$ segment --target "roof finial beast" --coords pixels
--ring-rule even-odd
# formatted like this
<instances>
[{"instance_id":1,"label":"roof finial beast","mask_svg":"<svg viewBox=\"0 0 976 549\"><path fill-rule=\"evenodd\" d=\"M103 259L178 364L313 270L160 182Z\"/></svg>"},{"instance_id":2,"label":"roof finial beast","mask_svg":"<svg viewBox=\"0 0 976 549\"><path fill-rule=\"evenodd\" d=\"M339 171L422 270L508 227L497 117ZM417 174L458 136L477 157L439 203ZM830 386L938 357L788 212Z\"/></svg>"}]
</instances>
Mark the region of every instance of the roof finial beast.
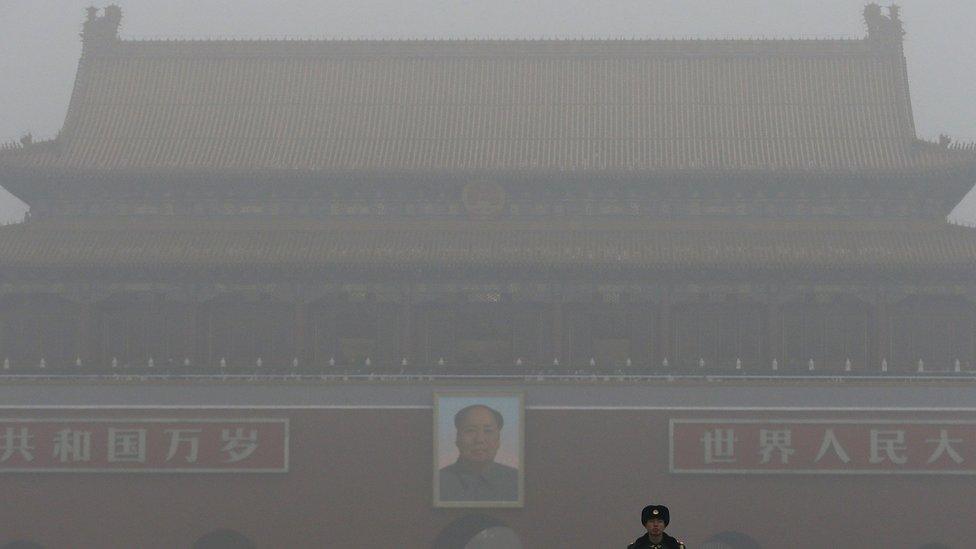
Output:
<instances>
[{"instance_id":1,"label":"roof finial beast","mask_svg":"<svg viewBox=\"0 0 976 549\"><path fill-rule=\"evenodd\" d=\"M868 32L868 39L886 43L893 43L900 44L905 34L904 27L901 18L901 8L897 5L893 4L887 8L888 14L884 15L882 8L879 4L872 2L866 6L863 13Z\"/></svg>"}]
</instances>

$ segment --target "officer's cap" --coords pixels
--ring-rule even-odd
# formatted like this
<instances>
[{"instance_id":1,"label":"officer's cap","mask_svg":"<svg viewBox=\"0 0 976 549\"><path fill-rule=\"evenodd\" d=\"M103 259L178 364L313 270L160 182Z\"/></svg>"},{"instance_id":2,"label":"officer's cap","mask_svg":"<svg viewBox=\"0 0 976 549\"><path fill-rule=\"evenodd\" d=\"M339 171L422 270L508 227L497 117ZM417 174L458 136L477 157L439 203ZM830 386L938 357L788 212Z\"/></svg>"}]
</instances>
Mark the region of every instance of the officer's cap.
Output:
<instances>
[{"instance_id":1,"label":"officer's cap","mask_svg":"<svg viewBox=\"0 0 976 549\"><path fill-rule=\"evenodd\" d=\"M646 525L647 522L653 519L662 519L666 527L669 523L669 510L666 506L660 505L649 505L643 509L641 515L641 521L642 525Z\"/></svg>"}]
</instances>

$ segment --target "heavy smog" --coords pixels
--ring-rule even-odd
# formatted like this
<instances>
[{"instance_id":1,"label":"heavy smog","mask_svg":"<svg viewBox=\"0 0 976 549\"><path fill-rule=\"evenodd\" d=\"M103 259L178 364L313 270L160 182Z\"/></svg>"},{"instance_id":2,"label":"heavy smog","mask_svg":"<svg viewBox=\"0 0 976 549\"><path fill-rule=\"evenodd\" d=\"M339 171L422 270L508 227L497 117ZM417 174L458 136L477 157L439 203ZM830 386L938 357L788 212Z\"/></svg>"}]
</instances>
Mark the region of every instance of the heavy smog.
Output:
<instances>
[{"instance_id":1,"label":"heavy smog","mask_svg":"<svg viewBox=\"0 0 976 549\"><path fill-rule=\"evenodd\" d=\"M858 0L561 0L472 2L465 0L0 0L0 495L0 549L106 548L715 549L833 548L960 549L973 546L976 487L976 104L976 6L961 0L904 0L900 5Z\"/></svg>"}]
</instances>

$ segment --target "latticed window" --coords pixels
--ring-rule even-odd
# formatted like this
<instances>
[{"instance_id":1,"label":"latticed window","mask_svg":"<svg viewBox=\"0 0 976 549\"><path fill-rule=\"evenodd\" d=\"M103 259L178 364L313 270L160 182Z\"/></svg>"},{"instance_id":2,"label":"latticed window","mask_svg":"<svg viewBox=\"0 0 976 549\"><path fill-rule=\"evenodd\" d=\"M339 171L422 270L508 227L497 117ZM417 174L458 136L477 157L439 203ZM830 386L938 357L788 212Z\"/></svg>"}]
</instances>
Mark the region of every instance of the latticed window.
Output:
<instances>
[{"instance_id":1,"label":"latticed window","mask_svg":"<svg viewBox=\"0 0 976 549\"><path fill-rule=\"evenodd\" d=\"M512 329L512 344L514 360L521 360L523 364L528 365L537 364L541 362L540 349L541 344L540 336L543 311L542 307L531 305L515 305L510 310Z\"/></svg>"},{"instance_id":2,"label":"latticed window","mask_svg":"<svg viewBox=\"0 0 976 549\"><path fill-rule=\"evenodd\" d=\"M159 296L113 296L97 306L97 327L101 364L107 364L115 360L121 365L146 365L150 359L159 364L181 363L184 359L193 357L193 317L190 304L166 302Z\"/></svg>"},{"instance_id":3,"label":"latticed window","mask_svg":"<svg viewBox=\"0 0 976 549\"><path fill-rule=\"evenodd\" d=\"M367 304L357 306L349 306L337 311L336 326L336 358L341 364L352 365L364 365L368 358L371 363L378 360L377 354L378 348L378 319L374 308Z\"/></svg>"},{"instance_id":4,"label":"latticed window","mask_svg":"<svg viewBox=\"0 0 976 549\"><path fill-rule=\"evenodd\" d=\"M808 369L811 359L816 369L844 369L849 359L853 370L866 367L868 358L869 326L869 310L866 304L853 300L822 304L810 302L790 303L782 307L782 327L783 357L778 357L784 364L796 369Z\"/></svg>"},{"instance_id":5,"label":"latticed window","mask_svg":"<svg viewBox=\"0 0 976 549\"><path fill-rule=\"evenodd\" d=\"M308 318L309 326L310 358L313 363L326 364L330 359L335 360L335 337L336 327L334 310L325 304L317 303L309 307Z\"/></svg>"},{"instance_id":6,"label":"latticed window","mask_svg":"<svg viewBox=\"0 0 976 549\"><path fill-rule=\"evenodd\" d=\"M513 359L513 328L509 308L490 302L468 304L460 308L455 314L456 360L459 364L489 366L509 365Z\"/></svg>"},{"instance_id":7,"label":"latticed window","mask_svg":"<svg viewBox=\"0 0 976 549\"><path fill-rule=\"evenodd\" d=\"M912 297L891 308L891 342L889 363L893 369L917 371L919 360L926 371L947 371L954 369L956 360L960 360L960 367L967 369L971 367L974 355L974 313L972 304L962 299L952 299L940 297Z\"/></svg>"},{"instance_id":8,"label":"latticed window","mask_svg":"<svg viewBox=\"0 0 976 549\"><path fill-rule=\"evenodd\" d=\"M72 364L80 352L77 333L79 309L78 305L58 296L39 294L16 297L1 304L2 334L0 354L14 365L37 365L42 358L50 366Z\"/></svg>"},{"instance_id":9,"label":"latticed window","mask_svg":"<svg viewBox=\"0 0 976 549\"><path fill-rule=\"evenodd\" d=\"M455 364L455 350L454 346L456 325L454 317L454 309L448 305L429 305L423 308L420 319L422 323L421 332L424 336L423 338L421 355L423 360L429 364L436 363L442 360L450 364Z\"/></svg>"},{"instance_id":10,"label":"latticed window","mask_svg":"<svg viewBox=\"0 0 976 549\"><path fill-rule=\"evenodd\" d=\"M652 330L650 310L636 305L610 304L601 306L584 308L580 306L571 312L572 363L581 366L590 366L591 360L596 367L617 367L626 366L629 359L633 363L647 361L651 355L649 341Z\"/></svg>"},{"instance_id":11,"label":"latticed window","mask_svg":"<svg viewBox=\"0 0 976 549\"><path fill-rule=\"evenodd\" d=\"M338 365L364 367L368 361L372 368L391 367L398 363L399 357L395 357L398 340L397 324L398 318L396 306L392 304L381 304L369 301L358 302L318 303L309 308L309 329L311 358L314 363L324 366L332 362Z\"/></svg>"},{"instance_id":12,"label":"latticed window","mask_svg":"<svg viewBox=\"0 0 976 549\"><path fill-rule=\"evenodd\" d=\"M212 302L208 313L209 335L209 362L214 365L224 358L231 367L249 367L254 365L259 357L264 365L285 365L292 359L295 353L293 338L294 328L294 308L289 304L269 299L255 301L235 300L229 297Z\"/></svg>"},{"instance_id":13,"label":"latticed window","mask_svg":"<svg viewBox=\"0 0 976 549\"><path fill-rule=\"evenodd\" d=\"M676 307L674 315L675 358L682 367L695 367L703 364L706 368L733 368L737 360L747 367L757 365L762 361L764 340L764 319L763 308L757 304L741 303L731 304L689 304Z\"/></svg>"},{"instance_id":14,"label":"latticed window","mask_svg":"<svg viewBox=\"0 0 976 549\"><path fill-rule=\"evenodd\" d=\"M442 358L448 366L455 365L496 369L511 366L520 360L524 366L538 362L540 316L542 312L541 308L528 305L516 305L495 299L460 304L429 304L419 310L417 332L421 339L420 359L430 364L437 364Z\"/></svg>"},{"instance_id":15,"label":"latticed window","mask_svg":"<svg viewBox=\"0 0 976 549\"><path fill-rule=\"evenodd\" d=\"M133 310L114 304L112 307L100 308L98 312L98 326L102 364L115 360L122 365L138 364L142 365L146 363L149 357L153 355L148 342L151 332L152 319L149 310ZM159 359L161 355L155 354L155 360Z\"/></svg>"}]
</instances>

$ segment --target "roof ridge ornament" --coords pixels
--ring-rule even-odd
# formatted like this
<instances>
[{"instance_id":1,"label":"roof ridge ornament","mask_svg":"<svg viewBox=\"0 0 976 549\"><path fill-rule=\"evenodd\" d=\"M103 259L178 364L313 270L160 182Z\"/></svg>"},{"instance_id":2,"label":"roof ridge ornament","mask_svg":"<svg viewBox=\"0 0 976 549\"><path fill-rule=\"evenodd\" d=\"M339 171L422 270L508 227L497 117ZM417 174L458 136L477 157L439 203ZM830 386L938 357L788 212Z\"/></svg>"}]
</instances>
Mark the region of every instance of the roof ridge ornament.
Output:
<instances>
[{"instance_id":1,"label":"roof ridge ornament","mask_svg":"<svg viewBox=\"0 0 976 549\"><path fill-rule=\"evenodd\" d=\"M122 18L122 10L120 6L113 4L105 7L100 17L98 8L91 6L86 9L86 18L81 36L85 49L118 41L119 37L119 31Z\"/></svg>"},{"instance_id":2,"label":"roof ridge ornament","mask_svg":"<svg viewBox=\"0 0 976 549\"><path fill-rule=\"evenodd\" d=\"M888 15L884 14L880 5L873 2L865 6L863 14L868 33L868 39L886 44L901 45L906 34L901 17L901 8L895 3L887 7Z\"/></svg>"}]
</instances>

